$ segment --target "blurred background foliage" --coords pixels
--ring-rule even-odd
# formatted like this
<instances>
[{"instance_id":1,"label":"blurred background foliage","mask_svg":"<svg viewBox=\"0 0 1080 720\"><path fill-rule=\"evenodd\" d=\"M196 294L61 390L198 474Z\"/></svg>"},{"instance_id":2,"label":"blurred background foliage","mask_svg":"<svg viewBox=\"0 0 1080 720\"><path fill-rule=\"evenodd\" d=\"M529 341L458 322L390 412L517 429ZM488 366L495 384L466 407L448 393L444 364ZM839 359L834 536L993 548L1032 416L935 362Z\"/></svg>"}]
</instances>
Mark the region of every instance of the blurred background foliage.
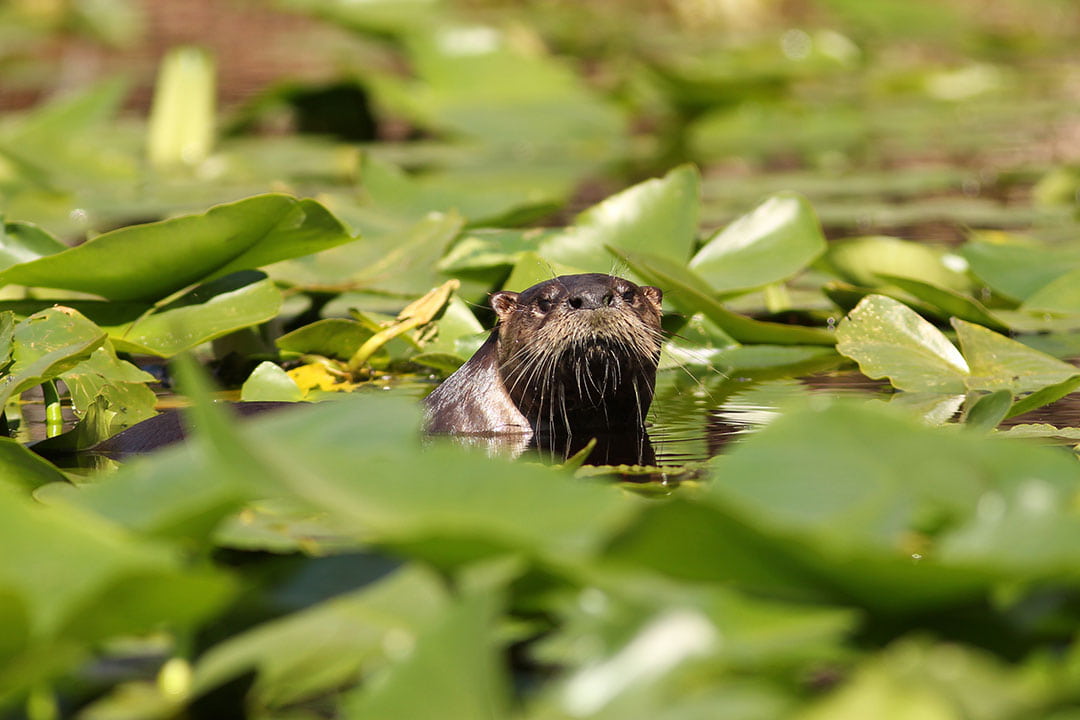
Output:
<instances>
[{"instance_id":1,"label":"blurred background foliage","mask_svg":"<svg viewBox=\"0 0 1080 720\"><path fill-rule=\"evenodd\" d=\"M955 242L960 226L990 224L1001 227L1055 226L1055 212L1076 202L1079 8L1067 0L980 2L805 0L446 1L250 0L139 3L132 0L6 0L0 9L0 205L10 218L34 221L70 240L114 227L273 189L317 196L358 231L386 230L416 209L457 209L470 224L555 222L632 182L692 159L705 172L703 220L708 227L723 223L770 191L782 188L806 192L832 235L912 228L906 236ZM182 107L203 136L168 160L168 129L159 121ZM396 208L372 200L383 179L395 177ZM161 65L166 53L180 45L202 48L170 64ZM166 79L180 94L172 99L159 91Z\"/></svg>"},{"instance_id":2,"label":"blurred background foliage","mask_svg":"<svg viewBox=\"0 0 1080 720\"><path fill-rule=\"evenodd\" d=\"M680 488L599 484L589 473L497 461L446 446L418 450L416 399L357 383L357 392L241 427L223 414L193 366L178 369L200 430L192 441L143 459L82 474L62 471L7 437L0 440L0 707L29 718L602 718L1075 719L1080 698L1080 526L1076 448L1042 448L991 429L1006 418L1077 390L1076 367L986 329L991 327L1070 358L1080 326L1075 240L1080 169L1080 5L1066 0L529 0L146 0L4 0L0 6L0 280L7 313L0 313L3 399L60 378L83 415L82 436L50 439L82 448L154 412L149 375L125 362L129 354L170 358L215 339L218 358L247 343L246 356L354 359L375 335L388 339L352 381L394 372L395 358L449 372L481 327L468 305L510 278L520 287L558 266L620 263L662 286L688 323L668 345L679 370L662 374L659 398L698 432L730 419L714 402L738 392L744 427L768 426L690 473ZM842 354L906 392L843 403L812 395L796 374L846 361L828 347L837 340ZM406 301L441 305L457 287L429 345L410 338ZM271 361L252 373L254 396L311 399ZM817 327L751 321L723 305L777 321L774 305ZM1076 427L1025 426L1027 435L1078 440ZM271 351L249 330L269 322L279 334ZM773 383L746 381L756 367L782 376ZM927 427L952 417L964 402L963 426Z\"/></svg>"}]
</instances>

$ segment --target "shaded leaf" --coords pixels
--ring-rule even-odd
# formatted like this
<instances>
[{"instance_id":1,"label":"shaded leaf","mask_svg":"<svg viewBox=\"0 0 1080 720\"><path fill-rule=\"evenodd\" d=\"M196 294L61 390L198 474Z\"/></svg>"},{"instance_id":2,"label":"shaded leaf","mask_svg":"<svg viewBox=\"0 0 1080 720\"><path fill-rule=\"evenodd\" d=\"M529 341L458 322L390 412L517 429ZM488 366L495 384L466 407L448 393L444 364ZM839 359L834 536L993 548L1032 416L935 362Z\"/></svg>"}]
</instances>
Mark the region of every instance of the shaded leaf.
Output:
<instances>
[{"instance_id":1,"label":"shaded leaf","mask_svg":"<svg viewBox=\"0 0 1080 720\"><path fill-rule=\"evenodd\" d=\"M960 251L969 264L973 273L996 292L1016 300L1024 300L1059 277L1080 266L1080 253L1069 250L1050 249L1027 243L997 243L978 241L965 244Z\"/></svg>"},{"instance_id":2,"label":"shaded leaf","mask_svg":"<svg viewBox=\"0 0 1080 720\"><path fill-rule=\"evenodd\" d=\"M4 484L27 492L52 482L67 483L66 477L50 463L32 452L13 439L0 436L0 478Z\"/></svg>"},{"instance_id":3,"label":"shaded leaf","mask_svg":"<svg viewBox=\"0 0 1080 720\"><path fill-rule=\"evenodd\" d=\"M954 318L952 322L970 369L970 375L965 381L970 389L991 391L1006 388L1014 393L1033 392L1052 385L1057 385L1080 373L1080 369L978 325Z\"/></svg>"},{"instance_id":4,"label":"shaded leaf","mask_svg":"<svg viewBox=\"0 0 1080 720\"><path fill-rule=\"evenodd\" d=\"M502 667L495 632L496 614L500 611L501 593L488 590L467 594L442 613L436 622L416 638L415 647L399 662L385 669L378 681L356 688L344 702L344 718L395 717L437 720L443 718L504 718L509 702L509 684ZM455 658L455 662L447 664L446 658ZM424 692L416 692L422 685Z\"/></svg>"},{"instance_id":5,"label":"shaded leaf","mask_svg":"<svg viewBox=\"0 0 1080 720\"><path fill-rule=\"evenodd\" d=\"M980 397L971 407L966 414L964 421L966 426L974 431L988 432L996 427L1006 416L1013 404L1013 393L1008 389L1000 389Z\"/></svg>"},{"instance_id":6,"label":"shaded leaf","mask_svg":"<svg viewBox=\"0 0 1080 720\"><path fill-rule=\"evenodd\" d=\"M760 321L729 311L711 295L704 280L682 265L661 257L642 253L627 253L613 249L640 277L664 290L666 300L688 314L701 312L718 328L737 342L785 345L833 345L836 337L830 332L822 329Z\"/></svg>"},{"instance_id":7,"label":"shaded leaf","mask_svg":"<svg viewBox=\"0 0 1080 720\"><path fill-rule=\"evenodd\" d=\"M980 303L974 299L948 288L940 287L922 281L886 273L877 273L882 279L937 309L944 318L954 316L966 321L979 324L1000 331L1007 331L1008 327Z\"/></svg>"},{"instance_id":8,"label":"shaded leaf","mask_svg":"<svg viewBox=\"0 0 1080 720\"><path fill-rule=\"evenodd\" d=\"M1028 296L1021 305L1020 310L1028 312L1057 313L1064 314L1080 314L1080 267L1057 277Z\"/></svg>"},{"instance_id":9,"label":"shaded leaf","mask_svg":"<svg viewBox=\"0 0 1080 720\"><path fill-rule=\"evenodd\" d=\"M341 318L324 318L287 333L276 339L275 343L280 350L292 352L316 354L338 359L345 360L352 356L361 345L374 334L374 331L356 320Z\"/></svg>"},{"instance_id":10,"label":"shaded leaf","mask_svg":"<svg viewBox=\"0 0 1080 720\"><path fill-rule=\"evenodd\" d=\"M201 694L249 670L257 670L258 676L248 700L260 708L280 707L342 687L362 674L370 674L409 654L423 631L445 611L449 600L445 589L431 571L411 566L373 584L239 634L212 648L201 657L195 669L194 693Z\"/></svg>"},{"instance_id":11,"label":"shaded leaf","mask_svg":"<svg viewBox=\"0 0 1080 720\"><path fill-rule=\"evenodd\" d=\"M968 289L971 283L963 271L949 267L944 260L945 253L941 250L922 244L884 236L873 236L847 240L831 244L825 255L826 264L844 279L856 285L875 287L882 285L879 273L909 278L940 287L960 291Z\"/></svg>"},{"instance_id":12,"label":"shaded leaf","mask_svg":"<svg viewBox=\"0 0 1080 720\"><path fill-rule=\"evenodd\" d=\"M277 316L283 302L281 292L262 272L246 271L233 274L197 287L179 298L144 315L127 327L111 329L111 336L117 348L128 351L169 357L237 330L266 322Z\"/></svg>"},{"instance_id":13,"label":"shaded leaf","mask_svg":"<svg viewBox=\"0 0 1080 720\"><path fill-rule=\"evenodd\" d=\"M58 306L36 313L14 327L12 334L12 363L7 373L0 378L0 408L11 397L47 380L55 377L83 361L107 339L104 331L70 308Z\"/></svg>"},{"instance_id":14,"label":"shaded leaf","mask_svg":"<svg viewBox=\"0 0 1080 720\"><path fill-rule=\"evenodd\" d=\"M66 250L67 246L57 240L51 235L33 224L18 222L3 222L0 217L0 271L14 265L57 253Z\"/></svg>"},{"instance_id":15,"label":"shaded leaf","mask_svg":"<svg viewBox=\"0 0 1080 720\"><path fill-rule=\"evenodd\" d=\"M1005 417L1009 418L1014 417L1033 410L1056 401L1080 388L1080 376L1074 376L1060 383L1042 388L1016 401Z\"/></svg>"}]
</instances>

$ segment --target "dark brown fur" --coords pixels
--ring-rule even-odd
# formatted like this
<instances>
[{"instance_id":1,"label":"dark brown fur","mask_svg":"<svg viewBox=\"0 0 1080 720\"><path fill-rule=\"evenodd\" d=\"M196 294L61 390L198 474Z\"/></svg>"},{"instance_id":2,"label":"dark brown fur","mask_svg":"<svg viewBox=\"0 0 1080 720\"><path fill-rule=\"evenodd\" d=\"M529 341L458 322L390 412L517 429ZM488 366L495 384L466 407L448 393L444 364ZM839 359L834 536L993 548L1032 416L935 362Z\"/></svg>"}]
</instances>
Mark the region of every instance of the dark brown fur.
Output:
<instances>
[{"instance_id":1,"label":"dark brown fur","mask_svg":"<svg viewBox=\"0 0 1080 720\"><path fill-rule=\"evenodd\" d=\"M661 291L653 287L636 285L624 279L602 274L560 276L519 293L497 292L490 301L500 322L475 355L426 398L428 432L462 434L530 433L557 435L642 428L652 399L661 344Z\"/></svg>"}]
</instances>

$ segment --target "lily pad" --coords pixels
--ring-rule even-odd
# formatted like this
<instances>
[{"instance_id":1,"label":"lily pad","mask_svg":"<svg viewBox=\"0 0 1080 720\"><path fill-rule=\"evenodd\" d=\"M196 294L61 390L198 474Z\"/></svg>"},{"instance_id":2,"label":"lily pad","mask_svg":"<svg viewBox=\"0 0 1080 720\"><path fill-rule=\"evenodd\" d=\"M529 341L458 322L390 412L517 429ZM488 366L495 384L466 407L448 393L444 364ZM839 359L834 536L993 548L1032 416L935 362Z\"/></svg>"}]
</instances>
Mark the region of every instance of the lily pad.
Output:
<instances>
[{"instance_id":1,"label":"lily pad","mask_svg":"<svg viewBox=\"0 0 1080 720\"><path fill-rule=\"evenodd\" d=\"M681 264L662 257L643 253L627 253L613 248L612 252L622 258L639 276L665 290L665 299L688 314L701 312L718 328L736 341L742 343L759 343L781 345L831 345L835 343L835 337L831 332L823 329L760 321L727 310L712 294L703 278Z\"/></svg>"},{"instance_id":2,"label":"lily pad","mask_svg":"<svg viewBox=\"0 0 1080 720\"><path fill-rule=\"evenodd\" d=\"M0 408L11 397L47 380L54 378L77 365L88 357L107 340L105 332L74 310L64 307L54 307L34 314L15 326L12 335L11 365L0 379Z\"/></svg>"},{"instance_id":3,"label":"lily pad","mask_svg":"<svg viewBox=\"0 0 1080 720\"><path fill-rule=\"evenodd\" d=\"M77 247L12 266L0 273L0 285L12 284L65 289L98 294L112 300L157 300L198 281L206 281L240 270L254 268L336 246L353 239L327 210L313 200L300 200L284 195L268 194L214 207L206 212L143 225L126 227L100 235ZM85 272L87 267L96 268L94 273Z\"/></svg>"},{"instance_id":4,"label":"lily pad","mask_svg":"<svg viewBox=\"0 0 1080 720\"><path fill-rule=\"evenodd\" d=\"M996 330L1005 331L1009 329L1006 324L988 310L980 303L972 298L950 289L919 280L880 272L879 277L940 311L940 315L946 318L954 316L972 323L977 323Z\"/></svg>"},{"instance_id":5,"label":"lily pad","mask_svg":"<svg viewBox=\"0 0 1080 720\"><path fill-rule=\"evenodd\" d=\"M66 246L44 230L30 223L14 222L5 222L0 216L0 270L25 262L66 250Z\"/></svg>"},{"instance_id":6,"label":"lily pad","mask_svg":"<svg viewBox=\"0 0 1080 720\"><path fill-rule=\"evenodd\" d=\"M700 179L696 168L684 164L663 177L646 181L608 198L580 215L573 226L554 236L545 238L540 244L540 255L546 260L584 272L610 273L613 269L612 259L606 248L611 246L621 252L645 252L678 262L685 262L688 258L696 236L699 207Z\"/></svg>"},{"instance_id":7,"label":"lily pad","mask_svg":"<svg viewBox=\"0 0 1080 720\"><path fill-rule=\"evenodd\" d=\"M1079 374L1080 369L981 326L955 318L952 323L956 331L964 356L968 362L970 374L965 382L970 389L995 391L1004 388L1016 393L1032 392L1062 383Z\"/></svg>"},{"instance_id":8,"label":"lily pad","mask_svg":"<svg viewBox=\"0 0 1080 720\"><path fill-rule=\"evenodd\" d=\"M968 363L957 349L940 331L901 302L881 295L870 295L863 299L841 322L836 331L838 352L857 361L863 373L872 378L888 377L894 386L901 390L964 393L967 388L965 381L969 373Z\"/></svg>"},{"instance_id":9,"label":"lily pad","mask_svg":"<svg viewBox=\"0 0 1080 720\"><path fill-rule=\"evenodd\" d=\"M1080 269L1075 269L1057 277L1028 296L1020 306L1020 310L1030 312L1067 314L1080 314Z\"/></svg>"},{"instance_id":10,"label":"lily pad","mask_svg":"<svg viewBox=\"0 0 1080 720\"><path fill-rule=\"evenodd\" d=\"M815 213L807 200L801 196L789 193L775 195L713 236L695 255L689 264L718 294L748 290L787 279L806 267L825 251L826 243Z\"/></svg>"},{"instance_id":11,"label":"lily pad","mask_svg":"<svg viewBox=\"0 0 1080 720\"><path fill-rule=\"evenodd\" d=\"M0 479L0 484L28 492L44 485L55 482L66 483L67 479L53 465L32 452L12 438L0 437Z\"/></svg>"},{"instance_id":12,"label":"lily pad","mask_svg":"<svg viewBox=\"0 0 1080 720\"><path fill-rule=\"evenodd\" d=\"M364 324L355 320L343 318L325 318L294 330L281 336L275 340L276 347L284 351L305 354L315 354L342 360L350 358L363 343L374 335L375 331Z\"/></svg>"},{"instance_id":13,"label":"lily pad","mask_svg":"<svg viewBox=\"0 0 1080 720\"><path fill-rule=\"evenodd\" d=\"M1023 301L1056 279L1080 266L1080 252L1063 249L1051 249L1028 242L1000 242L975 241L965 244L959 251L968 262L973 273L996 292L1013 299Z\"/></svg>"},{"instance_id":14,"label":"lily pad","mask_svg":"<svg viewBox=\"0 0 1080 720\"><path fill-rule=\"evenodd\" d=\"M884 236L872 236L841 241L831 244L825 255L826 264L843 279L857 285L876 288L883 284L879 273L909 278L940 287L958 291L967 290L971 284L963 269L956 269L945 261L946 251L926 245Z\"/></svg>"},{"instance_id":15,"label":"lily pad","mask_svg":"<svg viewBox=\"0 0 1080 720\"><path fill-rule=\"evenodd\" d=\"M118 349L167 357L172 356L237 330L266 322L277 316L282 304L282 294L263 272L244 271L201 285L172 302L156 308L125 328L109 329L112 340Z\"/></svg>"},{"instance_id":16,"label":"lily pad","mask_svg":"<svg viewBox=\"0 0 1080 720\"><path fill-rule=\"evenodd\" d=\"M241 400L246 402L251 401L279 401L296 402L304 399L304 391L278 365L265 360L256 367L241 388Z\"/></svg>"}]
</instances>

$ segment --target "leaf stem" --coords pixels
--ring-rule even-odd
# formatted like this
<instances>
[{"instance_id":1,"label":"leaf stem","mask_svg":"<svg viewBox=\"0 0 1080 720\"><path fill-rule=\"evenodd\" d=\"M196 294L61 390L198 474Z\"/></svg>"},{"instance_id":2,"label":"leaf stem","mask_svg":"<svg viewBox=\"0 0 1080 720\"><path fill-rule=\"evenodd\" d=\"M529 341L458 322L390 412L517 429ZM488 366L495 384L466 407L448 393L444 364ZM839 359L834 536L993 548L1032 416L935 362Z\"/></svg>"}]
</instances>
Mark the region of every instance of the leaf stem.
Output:
<instances>
[{"instance_id":1,"label":"leaf stem","mask_svg":"<svg viewBox=\"0 0 1080 720\"><path fill-rule=\"evenodd\" d=\"M55 380L48 380L42 384L43 395L45 407L46 436L51 438L63 433L63 425L62 406L57 386Z\"/></svg>"}]
</instances>

